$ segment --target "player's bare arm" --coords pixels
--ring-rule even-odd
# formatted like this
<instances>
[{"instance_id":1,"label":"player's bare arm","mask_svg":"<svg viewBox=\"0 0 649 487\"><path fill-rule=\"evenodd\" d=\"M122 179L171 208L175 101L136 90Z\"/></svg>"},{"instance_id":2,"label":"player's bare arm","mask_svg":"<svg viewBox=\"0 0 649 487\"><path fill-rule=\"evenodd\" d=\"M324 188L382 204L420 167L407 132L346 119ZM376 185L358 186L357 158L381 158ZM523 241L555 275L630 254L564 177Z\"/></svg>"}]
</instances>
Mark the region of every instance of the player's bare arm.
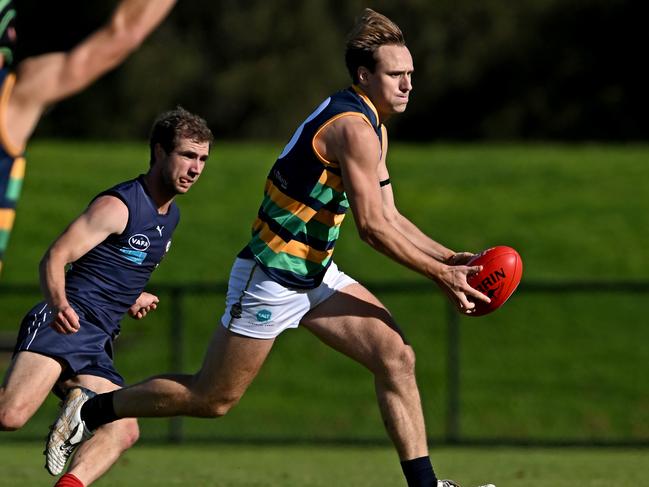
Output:
<instances>
[{"instance_id":1,"label":"player's bare arm","mask_svg":"<svg viewBox=\"0 0 649 487\"><path fill-rule=\"evenodd\" d=\"M41 288L47 301L56 314L51 326L60 333L73 333L79 330L79 318L68 302L65 291L65 267L75 261L112 234L122 232L128 221L128 210L125 204L117 198L112 196L102 196L94 201L79 217L74 220L49 248L42 259L39 267Z\"/></svg>"},{"instance_id":2,"label":"player's bare arm","mask_svg":"<svg viewBox=\"0 0 649 487\"><path fill-rule=\"evenodd\" d=\"M488 301L488 298L467 284L467 274L480 271L480 267L454 266L446 265L422 251L385 218L383 200L379 183L380 149L376 136L372 128L360 117L349 116L341 118L334 122L321 134L318 147L329 160L334 160L340 163L345 188L360 237L372 247L403 265L433 280L446 290L461 310L470 311L474 306L467 297Z\"/></svg>"},{"instance_id":3,"label":"player's bare arm","mask_svg":"<svg viewBox=\"0 0 649 487\"><path fill-rule=\"evenodd\" d=\"M413 223L399 212L395 202L392 184L381 185L382 206L384 215L386 219L392 226L409 240L414 245L425 253L439 261L451 265L456 265L461 263L465 263L475 254L463 253L459 254L447 248L431 238L423 232ZM387 158L388 140L387 132L383 126L382 137L383 135L383 143L378 171L380 181L388 181L390 178L386 162ZM464 254L471 256L461 262L454 257Z\"/></svg>"},{"instance_id":4,"label":"player's bare arm","mask_svg":"<svg viewBox=\"0 0 649 487\"><path fill-rule=\"evenodd\" d=\"M102 27L69 52L57 52L26 59L16 68L16 82L8 108L8 118L13 121L8 128L11 141L18 146L24 146L40 117L47 106L81 91L101 76L121 63L131 52L135 50L168 13L175 4L175 0L123 0L117 7L109 21Z\"/></svg>"},{"instance_id":5,"label":"player's bare arm","mask_svg":"<svg viewBox=\"0 0 649 487\"><path fill-rule=\"evenodd\" d=\"M137 319L142 319L151 311L155 310L159 301L158 297L150 293L146 292L142 292L133 305L129 308L128 313L132 318Z\"/></svg>"}]
</instances>

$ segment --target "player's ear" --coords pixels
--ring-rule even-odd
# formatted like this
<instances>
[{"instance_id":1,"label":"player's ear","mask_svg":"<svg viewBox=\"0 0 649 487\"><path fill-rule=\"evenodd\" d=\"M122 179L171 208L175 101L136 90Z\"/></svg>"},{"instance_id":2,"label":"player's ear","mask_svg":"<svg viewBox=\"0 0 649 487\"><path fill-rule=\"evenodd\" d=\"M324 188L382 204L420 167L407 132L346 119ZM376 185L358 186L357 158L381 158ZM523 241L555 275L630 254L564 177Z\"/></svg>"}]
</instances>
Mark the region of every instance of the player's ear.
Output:
<instances>
[{"instance_id":1,"label":"player's ear","mask_svg":"<svg viewBox=\"0 0 649 487\"><path fill-rule=\"evenodd\" d=\"M156 143L154 147L154 154L155 158L154 163L159 161L166 157L168 155L160 143Z\"/></svg>"},{"instance_id":2,"label":"player's ear","mask_svg":"<svg viewBox=\"0 0 649 487\"><path fill-rule=\"evenodd\" d=\"M360 85L363 86L367 85L369 75L369 71L366 67L362 66L359 66L357 73L358 73L358 80Z\"/></svg>"}]
</instances>

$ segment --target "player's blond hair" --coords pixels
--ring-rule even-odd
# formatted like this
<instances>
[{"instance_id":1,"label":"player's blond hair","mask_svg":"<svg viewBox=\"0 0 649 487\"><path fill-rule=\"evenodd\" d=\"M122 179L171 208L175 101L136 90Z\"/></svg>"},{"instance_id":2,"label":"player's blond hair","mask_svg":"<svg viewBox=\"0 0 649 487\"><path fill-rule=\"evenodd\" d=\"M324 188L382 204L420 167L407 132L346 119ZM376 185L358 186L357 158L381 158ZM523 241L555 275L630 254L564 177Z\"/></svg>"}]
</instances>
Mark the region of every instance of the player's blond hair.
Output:
<instances>
[{"instance_id":1,"label":"player's blond hair","mask_svg":"<svg viewBox=\"0 0 649 487\"><path fill-rule=\"evenodd\" d=\"M402 31L395 23L385 16L371 9L365 8L347 38L345 54L345 62L353 83L358 83L358 68L362 66L374 72L376 61L374 54L377 49L384 45L405 45L405 40Z\"/></svg>"}]
</instances>

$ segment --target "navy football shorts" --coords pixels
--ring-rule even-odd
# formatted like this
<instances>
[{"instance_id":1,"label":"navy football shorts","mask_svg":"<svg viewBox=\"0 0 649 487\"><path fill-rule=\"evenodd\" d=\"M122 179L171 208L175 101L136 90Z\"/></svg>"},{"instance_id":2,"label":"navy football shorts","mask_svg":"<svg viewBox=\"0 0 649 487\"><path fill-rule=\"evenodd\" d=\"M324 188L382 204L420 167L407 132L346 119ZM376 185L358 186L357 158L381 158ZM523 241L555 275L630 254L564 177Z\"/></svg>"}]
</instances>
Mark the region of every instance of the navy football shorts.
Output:
<instances>
[{"instance_id":1,"label":"navy football shorts","mask_svg":"<svg viewBox=\"0 0 649 487\"><path fill-rule=\"evenodd\" d=\"M79 316L80 324L80 330L73 334L60 334L49 326L53 319L53 312L46 303L41 302L29 311L22 322L14 352L28 351L37 353L62 360L66 365L59 380L63 381L81 374L97 376L104 378L120 386L124 386L124 380L114 367L112 337L91 321L76 306L72 306Z\"/></svg>"}]
</instances>

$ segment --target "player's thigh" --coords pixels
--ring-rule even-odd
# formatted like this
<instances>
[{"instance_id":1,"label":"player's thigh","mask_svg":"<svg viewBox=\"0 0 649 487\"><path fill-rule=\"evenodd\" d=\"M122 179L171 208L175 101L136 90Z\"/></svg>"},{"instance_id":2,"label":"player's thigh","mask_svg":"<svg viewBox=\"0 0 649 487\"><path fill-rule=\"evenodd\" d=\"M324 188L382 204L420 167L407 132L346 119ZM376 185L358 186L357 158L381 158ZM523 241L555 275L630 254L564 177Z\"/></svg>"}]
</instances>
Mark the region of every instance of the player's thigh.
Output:
<instances>
[{"instance_id":1,"label":"player's thigh","mask_svg":"<svg viewBox=\"0 0 649 487\"><path fill-rule=\"evenodd\" d=\"M378 371L390 357L411 351L401 331L385 306L368 290L362 285L356 283L343 288L305 315L300 324L310 331L326 344L355 360L374 372Z\"/></svg>"},{"instance_id":2,"label":"player's thigh","mask_svg":"<svg viewBox=\"0 0 649 487\"><path fill-rule=\"evenodd\" d=\"M267 357L274 343L274 339L263 339L248 337L234 333L220 325L213 335L200 370L196 375L193 387L195 392L209 396L232 397L236 398L243 394L252 381L256 376Z\"/></svg>"},{"instance_id":3,"label":"player's thigh","mask_svg":"<svg viewBox=\"0 0 649 487\"><path fill-rule=\"evenodd\" d=\"M63 369L62 365L55 359L44 355L23 350L15 355L5 376L0 394L0 403L5 408L19 408L26 417L31 417L41 405L55 384Z\"/></svg>"}]
</instances>

